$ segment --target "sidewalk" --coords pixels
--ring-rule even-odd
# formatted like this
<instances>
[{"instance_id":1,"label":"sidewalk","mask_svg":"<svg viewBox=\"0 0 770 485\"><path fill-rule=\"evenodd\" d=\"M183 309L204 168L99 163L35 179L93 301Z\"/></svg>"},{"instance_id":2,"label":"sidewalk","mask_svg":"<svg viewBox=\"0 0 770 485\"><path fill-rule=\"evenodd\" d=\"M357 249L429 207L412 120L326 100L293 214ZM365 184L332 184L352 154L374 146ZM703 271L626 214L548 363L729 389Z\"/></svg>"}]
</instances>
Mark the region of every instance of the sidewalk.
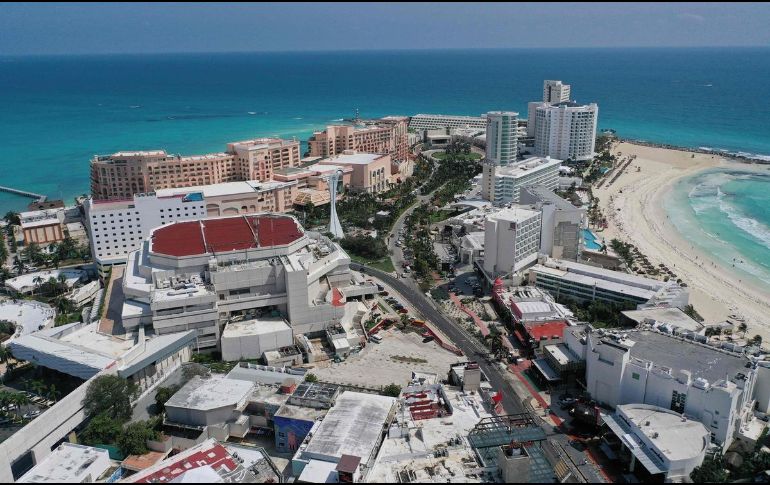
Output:
<instances>
[{"instance_id":1,"label":"sidewalk","mask_svg":"<svg viewBox=\"0 0 770 485\"><path fill-rule=\"evenodd\" d=\"M456 307L471 317L483 336L486 337L490 332L486 323L479 318L475 313L464 305L460 300L453 292L449 292L450 298Z\"/></svg>"}]
</instances>

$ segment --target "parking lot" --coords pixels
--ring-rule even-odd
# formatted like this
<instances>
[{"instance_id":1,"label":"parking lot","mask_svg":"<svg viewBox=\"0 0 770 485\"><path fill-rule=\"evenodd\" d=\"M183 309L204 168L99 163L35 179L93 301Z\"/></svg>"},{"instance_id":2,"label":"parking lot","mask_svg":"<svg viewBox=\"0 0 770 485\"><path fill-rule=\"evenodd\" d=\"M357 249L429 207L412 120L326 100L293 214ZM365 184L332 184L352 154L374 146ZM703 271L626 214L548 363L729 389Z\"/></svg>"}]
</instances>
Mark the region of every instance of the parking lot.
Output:
<instances>
[{"instance_id":1,"label":"parking lot","mask_svg":"<svg viewBox=\"0 0 770 485\"><path fill-rule=\"evenodd\" d=\"M424 343L421 335L413 332L405 333L394 327L378 333L382 336L382 343L369 343L360 353L352 355L342 363L323 363L310 371L322 381L364 387L377 387L394 383L402 386L409 382L413 371L432 373L438 374L441 379L448 373L450 364L456 363L461 358L439 346L433 341Z\"/></svg>"}]
</instances>

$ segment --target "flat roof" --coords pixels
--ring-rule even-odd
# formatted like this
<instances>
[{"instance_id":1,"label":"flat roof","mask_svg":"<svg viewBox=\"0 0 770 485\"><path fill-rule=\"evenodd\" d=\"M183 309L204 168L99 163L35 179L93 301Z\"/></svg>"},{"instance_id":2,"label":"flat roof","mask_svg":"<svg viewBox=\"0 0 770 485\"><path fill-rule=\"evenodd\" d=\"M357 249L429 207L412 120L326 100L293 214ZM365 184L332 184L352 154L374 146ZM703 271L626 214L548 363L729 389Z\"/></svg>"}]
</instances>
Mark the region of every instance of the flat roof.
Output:
<instances>
[{"instance_id":1,"label":"flat roof","mask_svg":"<svg viewBox=\"0 0 770 485\"><path fill-rule=\"evenodd\" d=\"M299 381L304 380L304 374L297 375L283 372L278 368L271 366L264 366L255 364L245 363L241 363L233 368L227 375L227 379L233 379L240 380L267 385L281 384L288 378L293 378ZM241 366L245 364L246 368Z\"/></svg>"},{"instance_id":2,"label":"flat roof","mask_svg":"<svg viewBox=\"0 0 770 485\"><path fill-rule=\"evenodd\" d=\"M202 193L205 198L221 196L247 194L271 190L282 187L294 185L297 182L282 182L274 181L262 182L255 180L247 181L225 182L217 184L187 187L159 189L154 192L159 197L171 197L196 193Z\"/></svg>"},{"instance_id":3,"label":"flat roof","mask_svg":"<svg viewBox=\"0 0 770 485\"><path fill-rule=\"evenodd\" d=\"M303 453L310 458L321 458L329 460L338 461L342 455L350 455L359 457L367 462L378 442L383 427L397 399L390 397L346 391L339 396L334 407L329 411L311 439Z\"/></svg>"},{"instance_id":4,"label":"flat roof","mask_svg":"<svg viewBox=\"0 0 770 485\"><path fill-rule=\"evenodd\" d=\"M228 322L225 327L222 333L222 337L231 337L229 338L258 335L266 335L284 331L291 331L290 327L284 318L280 317L267 317L235 322Z\"/></svg>"},{"instance_id":5,"label":"flat roof","mask_svg":"<svg viewBox=\"0 0 770 485\"><path fill-rule=\"evenodd\" d=\"M544 346L544 351L550 355L561 365L566 365L570 363L580 363L581 359L572 352L567 345L563 344L552 345L554 344Z\"/></svg>"},{"instance_id":6,"label":"flat roof","mask_svg":"<svg viewBox=\"0 0 770 485\"><path fill-rule=\"evenodd\" d=\"M512 302L512 305L514 305L524 314L553 312L553 308L551 306L548 302L540 301L525 301L521 302Z\"/></svg>"},{"instance_id":7,"label":"flat roof","mask_svg":"<svg viewBox=\"0 0 770 485\"><path fill-rule=\"evenodd\" d=\"M627 331L628 339L622 342L623 345L630 345L631 356L652 362L659 366L671 368L674 375L680 370L686 370L692 372L692 378L703 378L713 383L728 376L733 377L739 372L746 373L745 365L750 361L746 358L710 347L648 330Z\"/></svg>"},{"instance_id":8,"label":"flat roof","mask_svg":"<svg viewBox=\"0 0 770 485\"><path fill-rule=\"evenodd\" d=\"M212 375L211 377L203 378L196 376L171 397L165 405L171 407L200 410L204 411L236 404L246 398L252 391L254 384L250 382L236 379L229 379L224 376Z\"/></svg>"},{"instance_id":9,"label":"flat roof","mask_svg":"<svg viewBox=\"0 0 770 485\"><path fill-rule=\"evenodd\" d=\"M655 320L660 323L669 324L676 327L697 332L705 326L690 317L677 307L666 308L662 307L660 308L653 308L638 310L632 310L620 312L626 317L638 323L642 323L647 319Z\"/></svg>"},{"instance_id":10,"label":"flat roof","mask_svg":"<svg viewBox=\"0 0 770 485\"><path fill-rule=\"evenodd\" d=\"M38 365L52 369L83 379L89 379L114 362L117 359L74 344L61 342L54 338L33 334L22 336L14 340L9 344L14 356L21 359L34 362Z\"/></svg>"},{"instance_id":11,"label":"flat roof","mask_svg":"<svg viewBox=\"0 0 770 485\"><path fill-rule=\"evenodd\" d=\"M558 210L581 210L581 208L575 206L570 202L557 195L557 194L547 187L543 185L538 185L536 186L528 186L521 189L523 194L527 194L534 198L539 200L542 202L549 202L555 205Z\"/></svg>"},{"instance_id":12,"label":"flat roof","mask_svg":"<svg viewBox=\"0 0 770 485\"><path fill-rule=\"evenodd\" d=\"M687 419L672 411L664 409L653 409L649 406L641 406L637 404L626 404L617 406L626 417L656 445L656 449L673 461L689 459L699 455L707 447L709 432L701 422Z\"/></svg>"},{"instance_id":13,"label":"flat roof","mask_svg":"<svg viewBox=\"0 0 770 485\"><path fill-rule=\"evenodd\" d=\"M563 337L564 329L569 325L564 321L549 321L545 322L525 322L524 325L530 336L536 340L540 340L541 337L546 337L550 339L554 336Z\"/></svg>"},{"instance_id":14,"label":"flat roof","mask_svg":"<svg viewBox=\"0 0 770 485\"><path fill-rule=\"evenodd\" d=\"M367 165L387 155L385 154L359 153L350 154L343 153L321 161L318 163L325 165L329 162L333 164L344 164L363 165Z\"/></svg>"},{"instance_id":15,"label":"flat roof","mask_svg":"<svg viewBox=\"0 0 770 485\"><path fill-rule=\"evenodd\" d=\"M302 237L303 233L298 223L291 216L265 215L255 216L241 216L207 219L196 221L178 222L155 229L151 236L151 252L179 257L207 254L213 252L223 252L268 247L288 244Z\"/></svg>"},{"instance_id":16,"label":"flat roof","mask_svg":"<svg viewBox=\"0 0 770 485\"><path fill-rule=\"evenodd\" d=\"M540 215L539 211L530 210L518 207L503 209L489 216L490 219L514 222L518 223L523 222Z\"/></svg>"},{"instance_id":17,"label":"flat roof","mask_svg":"<svg viewBox=\"0 0 770 485\"><path fill-rule=\"evenodd\" d=\"M337 475L336 469L337 465L336 463L317 460L310 460L308 464L306 465L298 478L299 483L337 483L336 477Z\"/></svg>"},{"instance_id":18,"label":"flat roof","mask_svg":"<svg viewBox=\"0 0 770 485\"><path fill-rule=\"evenodd\" d=\"M83 474L93 463L101 458L105 467L100 470L94 470L98 476L91 476L89 481L95 481L110 465L109 450L64 442L18 480L21 483L42 483L47 482L51 483L82 482L85 478Z\"/></svg>"},{"instance_id":19,"label":"flat roof","mask_svg":"<svg viewBox=\"0 0 770 485\"><path fill-rule=\"evenodd\" d=\"M496 176L508 177L512 177L516 178L524 176L534 171L536 171L561 164L562 160L555 159L538 157L532 157L510 165L497 167L496 172Z\"/></svg>"}]
</instances>

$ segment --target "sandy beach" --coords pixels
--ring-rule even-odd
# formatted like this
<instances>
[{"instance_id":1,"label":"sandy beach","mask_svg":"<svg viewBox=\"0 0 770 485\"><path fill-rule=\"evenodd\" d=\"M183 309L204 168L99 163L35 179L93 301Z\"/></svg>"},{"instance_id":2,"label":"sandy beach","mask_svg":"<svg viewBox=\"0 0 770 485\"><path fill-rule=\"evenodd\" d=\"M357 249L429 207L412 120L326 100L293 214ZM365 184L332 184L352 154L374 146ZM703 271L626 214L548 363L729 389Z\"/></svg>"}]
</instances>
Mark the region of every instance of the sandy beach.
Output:
<instances>
[{"instance_id":1,"label":"sandy beach","mask_svg":"<svg viewBox=\"0 0 770 485\"><path fill-rule=\"evenodd\" d=\"M761 334L764 342L770 341L770 289L752 285L685 240L667 218L663 202L677 180L709 168L724 166L745 168L749 165L723 159L719 156L622 143L614 147L614 152L621 152L623 157L633 154L637 157L610 187L606 182L598 189L594 189L594 195L600 199L599 205L609 224L608 228L596 234L608 242L614 237L634 244L656 265L662 262L672 269L690 287L690 302L708 323L723 321L729 315L735 313L743 316L749 328L747 335Z\"/></svg>"}]
</instances>

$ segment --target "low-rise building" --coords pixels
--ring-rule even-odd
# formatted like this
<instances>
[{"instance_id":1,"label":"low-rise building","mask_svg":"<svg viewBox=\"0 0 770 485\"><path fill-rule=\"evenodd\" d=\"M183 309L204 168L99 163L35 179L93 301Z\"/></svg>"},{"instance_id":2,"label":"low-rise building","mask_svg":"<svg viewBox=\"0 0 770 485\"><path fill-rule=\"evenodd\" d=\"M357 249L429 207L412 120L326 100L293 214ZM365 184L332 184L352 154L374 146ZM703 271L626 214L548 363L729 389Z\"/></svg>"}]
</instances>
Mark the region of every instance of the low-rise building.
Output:
<instances>
[{"instance_id":1,"label":"low-rise building","mask_svg":"<svg viewBox=\"0 0 770 485\"><path fill-rule=\"evenodd\" d=\"M291 328L283 317L263 317L261 318L228 322L225 326L221 338L222 360L228 361L260 359L263 353L292 345L293 341L293 336Z\"/></svg>"},{"instance_id":2,"label":"low-rise building","mask_svg":"<svg viewBox=\"0 0 770 485\"><path fill-rule=\"evenodd\" d=\"M591 301L600 301L619 304L632 303L636 305L685 308L689 300L689 292L675 282L660 281L571 261L542 257L536 265L530 268L529 277L530 284L549 291L557 300L563 298L580 302Z\"/></svg>"},{"instance_id":3,"label":"low-rise building","mask_svg":"<svg viewBox=\"0 0 770 485\"><path fill-rule=\"evenodd\" d=\"M18 483L88 483L98 481L111 465L109 452L105 449L64 442L55 449L39 463L17 480Z\"/></svg>"},{"instance_id":4,"label":"low-rise building","mask_svg":"<svg viewBox=\"0 0 770 485\"><path fill-rule=\"evenodd\" d=\"M701 423L682 416L682 414L663 407L640 404L618 405L614 414L603 414L602 419L619 441L619 453L621 460L629 462L629 471L647 480L665 482L689 482L690 473L703 462L710 442L708 429Z\"/></svg>"},{"instance_id":5,"label":"low-rise building","mask_svg":"<svg viewBox=\"0 0 770 485\"><path fill-rule=\"evenodd\" d=\"M65 239L64 213L64 209L46 209L44 210L39 210L23 212L19 213L20 225L23 236L24 245L35 243L39 245L45 245Z\"/></svg>"}]
</instances>

